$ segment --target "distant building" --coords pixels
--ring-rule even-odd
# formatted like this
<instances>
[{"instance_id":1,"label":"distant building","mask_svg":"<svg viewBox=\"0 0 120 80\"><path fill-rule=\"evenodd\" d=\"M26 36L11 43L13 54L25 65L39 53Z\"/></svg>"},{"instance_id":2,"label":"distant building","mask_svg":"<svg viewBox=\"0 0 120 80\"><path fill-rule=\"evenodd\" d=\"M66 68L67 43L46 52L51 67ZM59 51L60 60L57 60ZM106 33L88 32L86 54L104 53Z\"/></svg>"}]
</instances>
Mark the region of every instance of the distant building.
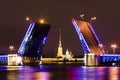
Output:
<instances>
[{"instance_id":1,"label":"distant building","mask_svg":"<svg viewBox=\"0 0 120 80\"><path fill-rule=\"evenodd\" d=\"M49 30L51 26L45 22L42 21L41 23L34 22L30 23L30 25L22 42L20 47L18 51L18 53L24 57L29 60L33 60L33 61L37 59L40 59L40 55L41 56L43 52L43 48L48 34Z\"/></svg>"},{"instance_id":2,"label":"distant building","mask_svg":"<svg viewBox=\"0 0 120 80\"><path fill-rule=\"evenodd\" d=\"M67 49L66 52L67 53L63 56L67 59L69 59L73 58L73 56L72 52Z\"/></svg>"},{"instance_id":3,"label":"distant building","mask_svg":"<svg viewBox=\"0 0 120 80\"><path fill-rule=\"evenodd\" d=\"M63 51L61 39L61 29L59 29L59 34L60 32L59 39L59 44L58 48L57 57L63 57Z\"/></svg>"},{"instance_id":4,"label":"distant building","mask_svg":"<svg viewBox=\"0 0 120 80\"><path fill-rule=\"evenodd\" d=\"M60 32L59 37L59 43L57 55L56 57L59 58L63 58L68 59L73 58L72 52L67 49L65 53L66 54L63 54L63 50L61 38L61 29L59 29L59 34Z\"/></svg>"}]
</instances>

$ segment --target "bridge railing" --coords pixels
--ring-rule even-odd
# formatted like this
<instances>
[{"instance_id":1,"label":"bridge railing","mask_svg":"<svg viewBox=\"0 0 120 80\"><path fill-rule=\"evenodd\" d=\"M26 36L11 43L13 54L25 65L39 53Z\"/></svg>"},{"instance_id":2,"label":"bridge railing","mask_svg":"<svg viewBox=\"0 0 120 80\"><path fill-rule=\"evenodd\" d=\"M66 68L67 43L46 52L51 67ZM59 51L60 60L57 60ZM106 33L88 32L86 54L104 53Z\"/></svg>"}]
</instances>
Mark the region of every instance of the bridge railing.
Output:
<instances>
[{"instance_id":1,"label":"bridge railing","mask_svg":"<svg viewBox=\"0 0 120 80\"><path fill-rule=\"evenodd\" d=\"M120 62L120 55L118 54L103 54L105 55L100 55L100 62L103 63L118 62Z\"/></svg>"},{"instance_id":2,"label":"bridge railing","mask_svg":"<svg viewBox=\"0 0 120 80\"><path fill-rule=\"evenodd\" d=\"M6 62L7 63L8 62L8 58L7 57L9 56L5 55L1 55L0 58L0 62Z\"/></svg>"}]
</instances>

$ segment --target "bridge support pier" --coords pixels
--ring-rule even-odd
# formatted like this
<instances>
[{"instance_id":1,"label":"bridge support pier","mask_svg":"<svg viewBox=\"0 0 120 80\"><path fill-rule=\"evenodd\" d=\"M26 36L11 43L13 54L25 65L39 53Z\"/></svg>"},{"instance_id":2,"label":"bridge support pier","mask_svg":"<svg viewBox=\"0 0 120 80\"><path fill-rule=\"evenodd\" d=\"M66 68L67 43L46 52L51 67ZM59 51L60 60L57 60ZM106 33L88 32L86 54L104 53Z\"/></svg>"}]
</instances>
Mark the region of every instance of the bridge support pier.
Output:
<instances>
[{"instance_id":1,"label":"bridge support pier","mask_svg":"<svg viewBox=\"0 0 120 80\"><path fill-rule=\"evenodd\" d=\"M85 54L84 57L85 61L84 59L85 62L84 62L86 66L95 66L99 65L99 56L94 54Z\"/></svg>"},{"instance_id":2,"label":"bridge support pier","mask_svg":"<svg viewBox=\"0 0 120 80\"><path fill-rule=\"evenodd\" d=\"M22 58L16 54L8 54L8 65L11 66L16 66L20 64L21 64L22 60Z\"/></svg>"}]
</instances>

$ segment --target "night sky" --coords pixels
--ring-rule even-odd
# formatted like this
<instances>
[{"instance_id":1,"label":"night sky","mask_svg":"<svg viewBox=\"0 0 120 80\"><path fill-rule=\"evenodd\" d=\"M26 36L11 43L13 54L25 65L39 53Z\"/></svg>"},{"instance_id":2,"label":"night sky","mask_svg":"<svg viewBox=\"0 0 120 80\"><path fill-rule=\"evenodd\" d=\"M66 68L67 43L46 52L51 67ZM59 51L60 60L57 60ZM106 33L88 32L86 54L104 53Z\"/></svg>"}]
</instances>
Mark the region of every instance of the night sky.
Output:
<instances>
[{"instance_id":1,"label":"night sky","mask_svg":"<svg viewBox=\"0 0 120 80\"><path fill-rule=\"evenodd\" d=\"M120 35L119 37L120 31L120 24L119 26L120 20L120 1L118 0L3 0L1 1L0 2L0 53L4 53L9 50L8 49L9 45L14 45L16 51L16 53L18 49L24 36L29 24L29 22L25 21L25 17L28 16L34 21L34 20L38 20L40 18L45 18L48 23L52 25L46 43L44 50L44 55L55 56L57 52L58 42L59 34L58 29L61 28L62 30L62 43L64 51L66 51L67 48L71 50L75 56L76 55L83 54L83 53L80 42L78 38L78 36L71 22L71 18L74 17L78 16L83 13L85 14L85 18L89 18L95 16L97 17L97 19L93 24L93 26L96 32L102 43L106 46L110 46L110 44L115 42L116 43L120 46Z\"/></svg>"}]
</instances>

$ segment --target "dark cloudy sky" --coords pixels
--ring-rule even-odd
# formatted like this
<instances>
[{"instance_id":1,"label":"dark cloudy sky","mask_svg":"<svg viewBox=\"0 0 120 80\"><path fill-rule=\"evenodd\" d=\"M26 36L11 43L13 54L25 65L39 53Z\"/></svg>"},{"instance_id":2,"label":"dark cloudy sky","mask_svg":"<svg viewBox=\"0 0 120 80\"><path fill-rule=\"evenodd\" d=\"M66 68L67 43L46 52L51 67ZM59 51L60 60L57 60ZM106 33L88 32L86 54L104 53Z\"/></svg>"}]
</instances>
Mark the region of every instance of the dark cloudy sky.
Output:
<instances>
[{"instance_id":1,"label":"dark cloudy sky","mask_svg":"<svg viewBox=\"0 0 120 80\"><path fill-rule=\"evenodd\" d=\"M97 34L104 45L109 46L112 42L116 42L119 46L120 44L120 35L119 37L120 31L120 24L119 26L120 20L120 1L118 0L1 0L0 3L0 53L5 50L8 50L9 45L14 45L17 51L28 27L28 22L25 21L25 17L27 16L31 17L32 20L36 20L39 18L44 17L47 21L48 23L52 25L51 29L49 33L47 41L45 46L44 53L51 54L49 53L53 53L54 56L57 51L58 41L58 28L61 27L62 31L62 41L64 52L67 48L70 49L71 49L74 54L78 54L83 53L80 42L78 38L78 36L71 22L71 18L75 16L75 17L78 16L83 13L86 15L86 18L89 18L93 16L96 16L97 18L96 22L93 23L94 28Z\"/></svg>"}]
</instances>

